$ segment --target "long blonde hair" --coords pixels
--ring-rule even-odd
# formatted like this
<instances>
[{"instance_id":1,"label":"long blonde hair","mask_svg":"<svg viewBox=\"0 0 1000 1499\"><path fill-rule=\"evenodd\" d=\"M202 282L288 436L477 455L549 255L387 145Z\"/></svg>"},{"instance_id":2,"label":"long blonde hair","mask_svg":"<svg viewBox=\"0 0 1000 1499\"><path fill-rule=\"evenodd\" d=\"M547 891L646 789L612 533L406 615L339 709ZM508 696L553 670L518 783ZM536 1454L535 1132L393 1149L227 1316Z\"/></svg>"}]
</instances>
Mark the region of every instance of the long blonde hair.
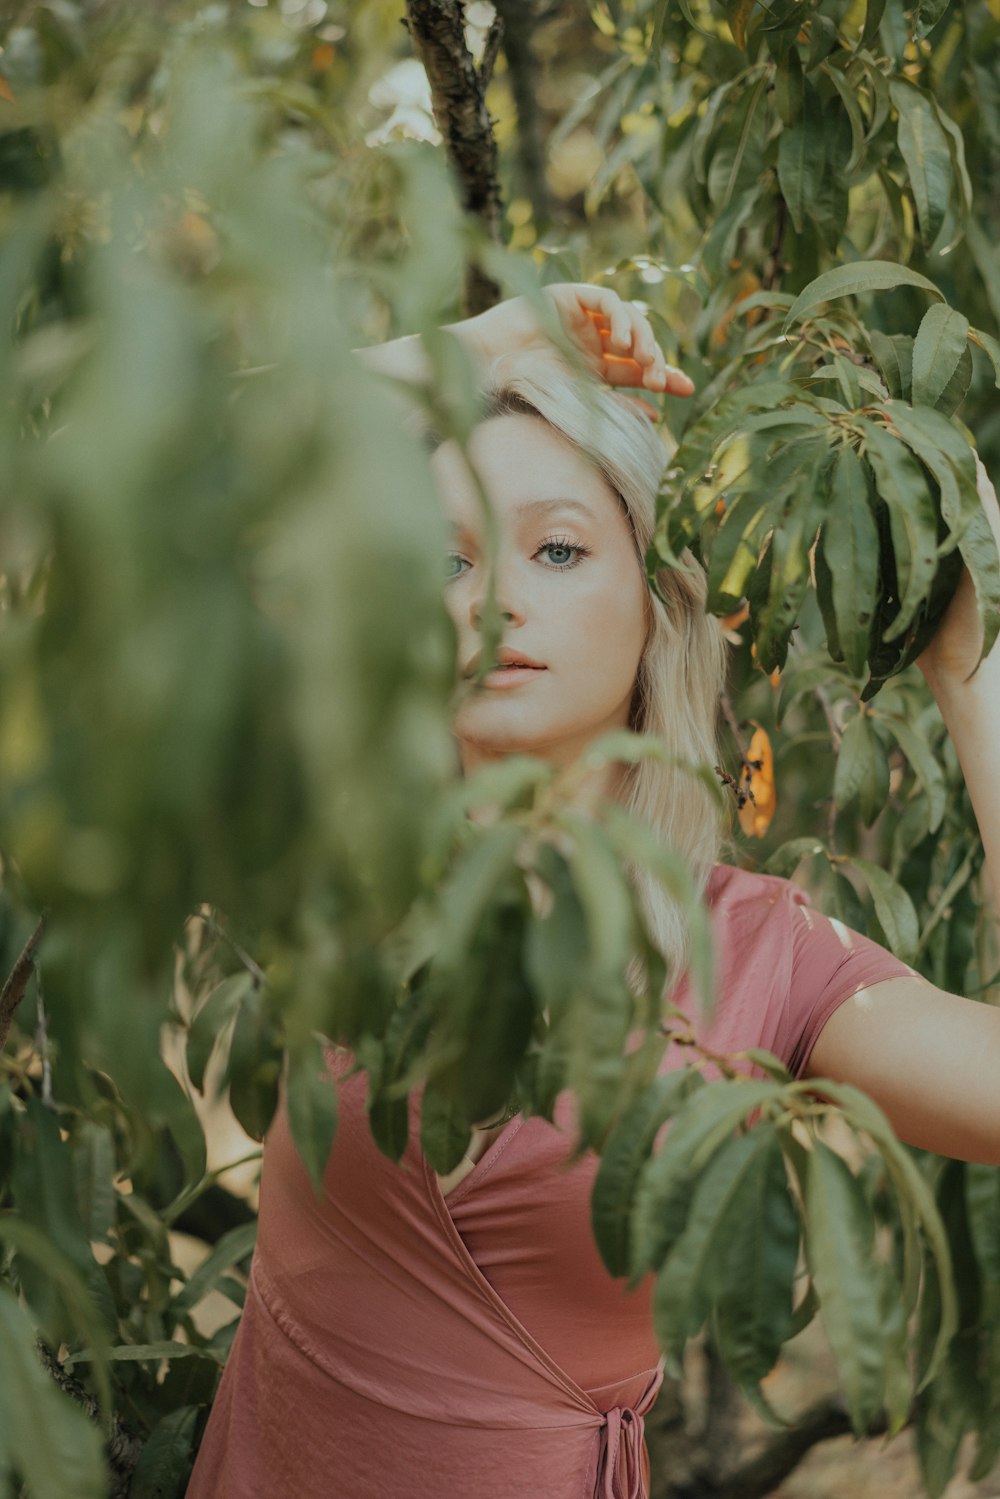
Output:
<instances>
[{"instance_id":1,"label":"long blonde hair","mask_svg":"<svg viewBox=\"0 0 1000 1499\"><path fill-rule=\"evenodd\" d=\"M619 498L631 529L638 565L646 578L644 559L653 541L658 493L668 454L651 421L627 398L595 380L583 380L553 360L537 361L506 356L491 367L484 380L484 419L507 414L534 414L577 447L595 466ZM682 559L690 572L662 566L655 575L659 594L649 589L650 624L637 675L628 727L663 740L672 756L713 767L718 759L716 731L719 698L725 682L726 648L719 621L705 612L706 585L701 569L688 553ZM723 847L723 831L712 795L700 781L662 761L648 758L629 766L621 803L687 861L700 894ZM631 862L626 870L645 917L651 938L667 960L670 977L676 980L685 966L688 950L687 925L681 911L654 876ZM642 973L636 957L627 972L630 985L637 989Z\"/></svg>"}]
</instances>

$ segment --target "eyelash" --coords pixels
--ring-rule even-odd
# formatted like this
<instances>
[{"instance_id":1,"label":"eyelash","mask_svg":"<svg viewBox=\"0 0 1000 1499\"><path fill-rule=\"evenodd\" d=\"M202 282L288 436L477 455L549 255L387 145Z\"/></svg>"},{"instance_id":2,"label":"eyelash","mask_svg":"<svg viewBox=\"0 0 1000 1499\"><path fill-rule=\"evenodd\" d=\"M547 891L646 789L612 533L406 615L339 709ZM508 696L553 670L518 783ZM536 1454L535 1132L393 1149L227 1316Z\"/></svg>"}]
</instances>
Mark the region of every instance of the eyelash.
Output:
<instances>
[{"instance_id":1,"label":"eyelash","mask_svg":"<svg viewBox=\"0 0 1000 1499\"><path fill-rule=\"evenodd\" d=\"M558 537L553 537L541 543L534 556L548 548L560 547L578 554L574 561L561 565L548 564L550 570L559 571L568 571L577 566L586 557L592 555L591 549L581 545L572 543L568 538ZM458 553L450 552L446 554L446 561L452 558L463 560ZM447 576L448 582L464 574L457 572Z\"/></svg>"}]
</instances>

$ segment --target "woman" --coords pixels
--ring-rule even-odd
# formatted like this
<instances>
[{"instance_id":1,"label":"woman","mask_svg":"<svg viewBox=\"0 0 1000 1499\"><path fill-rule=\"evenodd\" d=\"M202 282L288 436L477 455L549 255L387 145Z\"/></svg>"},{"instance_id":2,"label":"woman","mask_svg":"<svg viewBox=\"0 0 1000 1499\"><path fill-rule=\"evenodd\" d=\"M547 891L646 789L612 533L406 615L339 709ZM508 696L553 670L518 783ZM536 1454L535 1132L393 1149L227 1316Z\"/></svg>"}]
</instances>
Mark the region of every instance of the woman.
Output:
<instances>
[{"instance_id":1,"label":"woman","mask_svg":"<svg viewBox=\"0 0 1000 1499\"><path fill-rule=\"evenodd\" d=\"M398 1167L375 1149L365 1117L366 1074L346 1076L354 1058L331 1047L327 1060L340 1089L340 1121L320 1203L296 1155L283 1106L267 1138L261 1182L260 1225L247 1302L188 1490L188 1499L389 1499L638 1499L649 1491L643 1422L663 1379L651 1318L652 1276L631 1293L607 1273L593 1243L588 1205L598 1159L589 1151L567 1170L576 1119L572 1095L560 1095L553 1120L500 1117L475 1128L466 1158L448 1178L437 1178L419 1151L419 1088L411 1099L410 1143ZM556 362L527 302L517 298L455 328L491 388L468 451L497 515L496 593L504 624L499 669L459 698L453 726L463 772L519 751L568 766L595 737L616 726L657 734L687 758L711 761L724 651L697 579L664 569L656 599L643 574L664 453L648 420L608 385L690 394L690 381L667 365L643 314L607 290L575 284L548 289L565 330L605 384L598 399ZM582 806L617 797L688 856L712 912L718 956L719 1005L701 1039L717 1053L763 1045L799 1075L852 1081L882 1106L903 1140L947 1155L1000 1164L1000 1103L994 1081L1000 1049L1000 1011L938 990L876 944L821 916L792 884L718 864L718 828L697 791L659 764L605 766L579 785ZM968 682L980 639L968 576L920 663L955 741L982 832L992 885L1000 889L1000 648ZM430 458L454 535L445 589L457 636L459 676L473 674L480 650L486 570L477 492L461 452L447 441ZM638 883L653 937L667 954L683 954L683 934L658 886ZM364 354L371 367L407 380L425 373L419 341L405 338ZM996 496L982 475L983 500L1000 535ZM684 982L673 1001L697 1018ZM668 1049L663 1070L686 1059Z\"/></svg>"}]
</instances>

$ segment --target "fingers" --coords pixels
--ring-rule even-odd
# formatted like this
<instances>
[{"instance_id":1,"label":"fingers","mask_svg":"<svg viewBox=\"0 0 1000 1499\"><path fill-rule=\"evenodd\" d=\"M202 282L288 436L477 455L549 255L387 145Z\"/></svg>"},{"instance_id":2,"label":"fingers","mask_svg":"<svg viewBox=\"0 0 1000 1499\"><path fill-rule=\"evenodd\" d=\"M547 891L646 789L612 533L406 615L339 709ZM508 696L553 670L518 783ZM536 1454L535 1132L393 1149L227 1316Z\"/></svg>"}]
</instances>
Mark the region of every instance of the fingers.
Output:
<instances>
[{"instance_id":1,"label":"fingers","mask_svg":"<svg viewBox=\"0 0 1000 1499\"><path fill-rule=\"evenodd\" d=\"M643 387L651 391L680 396L690 395L695 389L693 382L680 370L667 364L642 304L625 301L612 289L583 282L547 287L562 312L571 316L577 339L593 365L600 364L600 371L608 383L618 386Z\"/></svg>"},{"instance_id":2,"label":"fingers","mask_svg":"<svg viewBox=\"0 0 1000 1499\"><path fill-rule=\"evenodd\" d=\"M694 384L680 370L668 365L643 307L633 302L624 302L616 293L602 288L604 303L597 321L605 352L606 377L613 385L644 386L648 390L686 396L694 391Z\"/></svg>"}]
</instances>

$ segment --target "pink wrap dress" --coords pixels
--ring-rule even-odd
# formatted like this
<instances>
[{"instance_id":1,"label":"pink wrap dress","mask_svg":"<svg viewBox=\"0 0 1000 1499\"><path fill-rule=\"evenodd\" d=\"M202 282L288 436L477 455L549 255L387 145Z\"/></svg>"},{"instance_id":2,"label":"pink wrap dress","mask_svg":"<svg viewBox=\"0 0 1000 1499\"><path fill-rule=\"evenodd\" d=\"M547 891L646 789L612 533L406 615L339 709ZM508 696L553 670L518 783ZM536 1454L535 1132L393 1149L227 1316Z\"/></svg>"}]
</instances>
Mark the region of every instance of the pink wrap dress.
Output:
<instances>
[{"instance_id":1,"label":"pink wrap dress","mask_svg":"<svg viewBox=\"0 0 1000 1499\"><path fill-rule=\"evenodd\" d=\"M590 1227L590 1195L599 1160L591 1150L569 1169L577 1117L572 1093L558 1096L555 1121L516 1116L447 1198L419 1147L419 1088L410 1098L410 1141L398 1166L379 1153L367 1128L367 1074L346 1077L353 1055L331 1045L326 1058L339 1093L339 1126L318 1201L293 1144L283 1098L264 1145L258 1235L244 1310L200 1447L186 1499L647 1499L650 1478L643 1423L663 1380L663 1363L652 1329L652 1273L631 1292L602 1265ZM914 972L882 948L813 910L805 894L788 881L718 865L706 891L717 942L719 1000L710 1025L703 1027L685 983L678 997L704 1043L718 1053L764 1046L800 1076L816 1038L833 1009L864 986ZM691 1052L669 1048L660 1071L684 1064Z\"/></svg>"}]
</instances>

